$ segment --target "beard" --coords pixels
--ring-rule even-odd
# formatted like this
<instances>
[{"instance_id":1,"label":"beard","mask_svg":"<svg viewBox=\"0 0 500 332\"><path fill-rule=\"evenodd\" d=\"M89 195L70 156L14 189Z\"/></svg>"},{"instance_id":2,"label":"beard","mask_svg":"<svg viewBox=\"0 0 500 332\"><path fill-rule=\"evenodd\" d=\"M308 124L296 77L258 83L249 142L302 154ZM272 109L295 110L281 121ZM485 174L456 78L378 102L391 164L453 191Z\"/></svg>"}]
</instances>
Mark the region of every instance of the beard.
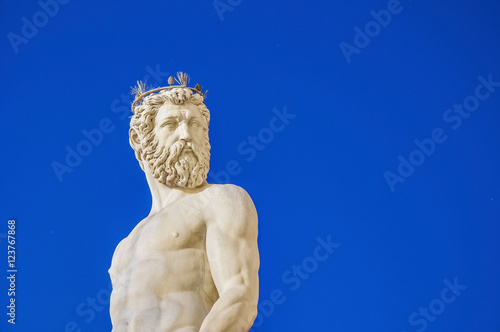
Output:
<instances>
[{"instance_id":1,"label":"beard","mask_svg":"<svg viewBox=\"0 0 500 332\"><path fill-rule=\"evenodd\" d=\"M186 141L181 140L168 147L158 147L153 155L147 161L150 169L154 177L161 183L170 187L189 188L195 188L203 184L206 179L209 170L210 148L208 142L207 145L209 147L201 148L196 145Z\"/></svg>"}]
</instances>

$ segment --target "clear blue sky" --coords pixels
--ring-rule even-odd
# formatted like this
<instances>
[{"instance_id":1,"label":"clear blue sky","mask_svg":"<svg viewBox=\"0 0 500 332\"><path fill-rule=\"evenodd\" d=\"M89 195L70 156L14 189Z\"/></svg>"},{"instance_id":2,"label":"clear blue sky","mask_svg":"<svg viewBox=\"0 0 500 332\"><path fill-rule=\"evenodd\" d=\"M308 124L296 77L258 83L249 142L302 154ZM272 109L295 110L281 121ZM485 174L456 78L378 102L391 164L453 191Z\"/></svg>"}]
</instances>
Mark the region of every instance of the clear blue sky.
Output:
<instances>
[{"instance_id":1,"label":"clear blue sky","mask_svg":"<svg viewBox=\"0 0 500 332\"><path fill-rule=\"evenodd\" d=\"M0 331L110 331L108 267L115 247L148 212L151 203L145 178L128 143L130 87L144 78L153 86L165 84L168 76L182 70L210 91L206 102L211 112L210 136L212 151L210 182L229 182L244 187L253 198L259 215L260 283L260 314L252 331L411 332L415 331L492 332L500 331L500 155L500 20L499 1L428 0L336 1L260 1L238 0L202 1L82 1L76 0L0 1L1 145L0 302ZM9 219L16 220L16 325L8 324L7 229Z\"/></svg>"}]
</instances>

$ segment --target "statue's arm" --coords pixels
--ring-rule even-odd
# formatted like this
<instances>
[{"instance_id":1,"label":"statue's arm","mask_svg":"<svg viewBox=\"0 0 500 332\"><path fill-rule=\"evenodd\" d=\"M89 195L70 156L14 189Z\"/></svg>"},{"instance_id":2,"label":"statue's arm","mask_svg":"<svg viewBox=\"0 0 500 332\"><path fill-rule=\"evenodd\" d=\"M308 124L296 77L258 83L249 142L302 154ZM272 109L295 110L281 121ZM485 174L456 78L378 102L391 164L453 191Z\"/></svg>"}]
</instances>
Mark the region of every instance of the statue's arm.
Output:
<instances>
[{"instance_id":1,"label":"statue's arm","mask_svg":"<svg viewBox=\"0 0 500 332\"><path fill-rule=\"evenodd\" d=\"M224 185L220 197L214 200L214 205L210 210L214 211L212 220L208 220L206 246L208 259L214 281L220 296L206 317L199 332L246 332L250 329L257 314L257 307L259 288L258 274L259 264L259 256L257 244L257 214L253 202L247 193L241 188L231 185Z\"/></svg>"}]
</instances>

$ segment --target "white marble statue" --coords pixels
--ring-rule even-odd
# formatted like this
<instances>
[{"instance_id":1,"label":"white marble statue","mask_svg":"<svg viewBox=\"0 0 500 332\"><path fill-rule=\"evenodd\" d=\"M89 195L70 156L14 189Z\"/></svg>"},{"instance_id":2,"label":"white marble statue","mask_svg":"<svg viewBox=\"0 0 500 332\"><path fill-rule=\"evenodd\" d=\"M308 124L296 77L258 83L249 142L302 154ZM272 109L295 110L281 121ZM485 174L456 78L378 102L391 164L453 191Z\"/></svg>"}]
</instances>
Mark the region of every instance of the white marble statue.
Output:
<instances>
[{"instance_id":1,"label":"white marble statue","mask_svg":"<svg viewBox=\"0 0 500 332\"><path fill-rule=\"evenodd\" d=\"M136 226L127 237L120 242L115 251L109 271L113 287L110 305L110 312L114 332L233 332L248 331L256 318L259 287L258 277L259 257L257 242L257 215L253 202L244 189L234 185L208 184L206 180L209 168L210 148L208 133L210 114L204 103L205 95L198 83L195 88L187 88L188 78L186 74L178 73L177 86L173 77L169 79L170 86L147 91L141 82L135 92L137 97L132 105L133 115L131 119L130 143L145 174L152 196L152 207L149 215Z\"/></svg>"}]
</instances>

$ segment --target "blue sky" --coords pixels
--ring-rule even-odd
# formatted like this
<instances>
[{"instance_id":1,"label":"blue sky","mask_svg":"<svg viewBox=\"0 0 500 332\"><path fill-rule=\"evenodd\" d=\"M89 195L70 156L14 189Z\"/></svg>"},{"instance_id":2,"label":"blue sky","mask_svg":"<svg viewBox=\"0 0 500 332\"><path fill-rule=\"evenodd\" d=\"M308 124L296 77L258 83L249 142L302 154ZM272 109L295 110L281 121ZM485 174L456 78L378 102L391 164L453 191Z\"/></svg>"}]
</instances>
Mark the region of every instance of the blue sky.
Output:
<instances>
[{"instance_id":1,"label":"blue sky","mask_svg":"<svg viewBox=\"0 0 500 332\"><path fill-rule=\"evenodd\" d=\"M2 331L110 331L108 267L115 247L150 210L148 186L128 142L130 88L140 79L154 86L166 84L167 77L180 70L190 74L193 87L198 82L210 90L206 103L211 112L210 137L212 148L210 183L230 182L243 187L252 196L259 215L260 283L259 315L252 331L457 331L499 331L500 201L499 113L500 107L500 3L493 1L409 0L310 2L227 0L214 1L111 1L85 2L76 0L0 1L0 44L2 161L1 166L2 199L0 225ZM16 220L16 325L8 323L7 234L8 220Z\"/></svg>"}]
</instances>

